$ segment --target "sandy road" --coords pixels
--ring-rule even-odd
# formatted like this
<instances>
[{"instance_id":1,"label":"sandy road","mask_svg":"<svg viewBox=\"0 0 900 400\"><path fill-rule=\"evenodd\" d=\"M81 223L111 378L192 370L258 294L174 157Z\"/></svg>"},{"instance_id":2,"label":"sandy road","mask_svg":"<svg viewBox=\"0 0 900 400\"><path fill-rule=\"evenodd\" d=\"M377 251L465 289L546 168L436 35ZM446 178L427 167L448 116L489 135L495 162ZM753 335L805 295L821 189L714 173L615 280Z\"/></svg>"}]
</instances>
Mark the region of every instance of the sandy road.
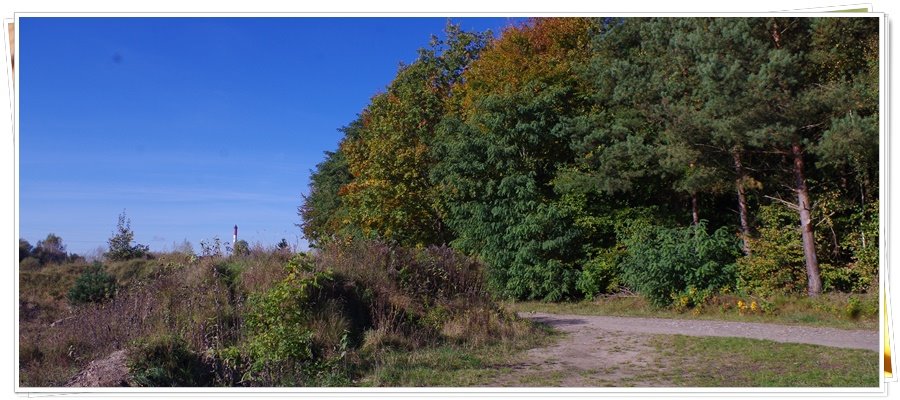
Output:
<instances>
[{"instance_id":1,"label":"sandy road","mask_svg":"<svg viewBox=\"0 0 900 400\"><path fill-rule=\"evenodd\" d=\"M668 370L670 360L660 358L650 341L656 335L673 335L733 337L768 340L786 343L800 343L854 349L878 351L879 339L877 331L854 330L739 322L600 316L566 315L522 312L519 316L550 325L567 335L551 346L532 349L525 354L523 361L509 367L494 386L671 386L672 382L658 372Z\"/></svg>"},{"instance_id":2,"label":"sandy road","mask_svg":"<svg viewBox=\"0 0 900 400\"><path fill-rule=\"evenodd\" d=\"M762 323L694 320L601 316L563 315L540 313L519 313L521 317L544 323L566 332L584 330L652 334L676 334L692 336L735 337L769 340L786 343L801 343L837 347L878 351L879 339L877 331L797 326Z\"/></svg>"}]
</instances>

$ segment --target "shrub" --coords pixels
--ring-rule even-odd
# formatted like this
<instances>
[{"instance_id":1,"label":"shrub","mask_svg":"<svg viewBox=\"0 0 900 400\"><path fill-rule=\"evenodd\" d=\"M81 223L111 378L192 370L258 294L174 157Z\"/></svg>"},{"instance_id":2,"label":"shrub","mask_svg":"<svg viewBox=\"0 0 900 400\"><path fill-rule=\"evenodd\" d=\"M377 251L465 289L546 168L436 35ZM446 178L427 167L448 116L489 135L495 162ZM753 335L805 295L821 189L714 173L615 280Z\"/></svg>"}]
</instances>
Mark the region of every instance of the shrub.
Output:
<instances>
[{"instance_id":1,"label":"shrub","mask_svg":"<svg viewBox=\"0 0 900 400\"><path fill-rule=\"evenodd\" d=\"M33 248L31 244L27 240L20 238L19 241L19 258L20 262L30 256L32 252Z\"/></svg>"},{"instance_id":2,"label":"shrub","mask_svg":"<svg viewBox=\"0 0 900 400\"><path fill-rule=\"evenodd\" d=\"M675 299L687 297L686 307L698 294L703 298L707 294L733 285L735 281L734 262L740 251L736 237L726 228L720 228L711 235L707 233L705 222L685 228L669 228L641 223L633 225L624 241L627 250L621 265L623 281L630 287L645 296L656 306L667 306Z\"/></svg>"},{"instance_id":3,"label":"shrub","mask_svg":"<svg viewBox=\"0 0 900 400\"><path fill-rule=\"evenodd\" d=\"M290 246L285 238L283 238L276 244L276 249L281 252L288 252L292 251Z\"/></svg>"},{"instance_id":4,"label":"shrub","mask_svg":"<svg viewBox=\"0 0 900 400\"><path fill-rule=\"evenodd\" d=\"M864 292L868 286L865 282L869 282L860 273L859 269L854 269L852 265L842 266L835 266L825 263L819 264L821 278L823 285L823 291L858 292Z\"/></svg>"},{"instance_id":5,"label":"shrub","mask_svg":"<svg viewBox=\"0 0 900 400\"><path fill-rule=\"evenodd\" d=\"M69 300L74 304L78 304L92 302L100 302L113 297L116 291L116 283L115 278L107 273L104 266L96 262L81 274L76 280L74 285L68 293Z\"/></svg>"},{"instance_id":6,"label":"shrub","mask_svg":"<svg viewBox=\"0 0 900 400\"><path fill-rule=\"evenodd\" d=\"M202 361L201 357L190 351L186 343L179 337L171 335L162 335L136 341L129 355L128 365L131 377L131 384L135 386L150 387L185 387L208 386L213 377L212 370Z\"/></svg>"},{"instance_id":7,"label":"shrub","mask_svg":"<svg viewBox=\"0 0 900 400\"><path fill-rule=\"evenodd\" d=\"M361 357L378 360L377 355L390 348L407 350L445 342L483 344L515 338L527 328L513 316L499 309L484 289L482 268L479 263L446 247L419 249L397 248L378 242L325 243L315 256L297 253L286 265L283 279L265 292L253 294L248 298L243 341L218 353L223 364L247 385L272 385L347 384L358 367L364 366Z\"/></svg>"},{"instance_id":8,"label":"shrub","mask_svg":"<svg viewBox=\"0 0 900 400\"><path fill-rule=\"evenodd\" d=\"M850 290L856 292L873 291L877 292L878 288L879 268L879 205L877 201L867 206L864 210L854 213L853 218L859 228L850 232L845 241L845 246L852 250L853 262L846 267L852 271L857 278L852 281Z\"/></svg>"},{"instance_id":9,"label":"shrub","mask_svg":"<svg viewBox=\"0 0 900 400\"><path fill-rule=\"evenodd\" d=\"M217 258L222 256L222 249L221 240L217 236L211 241L201 240L200 244L202 257L208 257Z\"/></svg>"},{"instance_id":10,"label":"shrub","mask_svg":"<svg viewBox=\"0 0 900 400\"><path fill-rule=\"evenodd\" d=\"M739 287L743 291L764 297L779 294L792 294L805 292L807 284L807 278L799 228L796 222L796 212L780 205L768 205L760 207L758 216L760 223L758 237L750 240L751 255L741 258L738 262Z\"/></svg>"},{"instance_id":11,"label":"shrub","mask_svg":"<svg viewBox=\"0 0 900 400\"><path fill-rule=\"evenodd\" d=\"M145 245L137 244L132 245L134 234L130 226L130 221L126 216L124 211L119 216L116 231L108 241L109 250L105 255L108 260L115 261L126 260L143 257L147 255L149 251L149 247Z\"/></svg>"},{"instance_id":12,"label":"shrub","mask_svg":"<svg viewBox=\"0 0 900 400\"><path fill-rule=\"evenodd\" d=\"M26 271L31 270L35 270L40 269L41 265L40 261L36 258L32 257L27 257L20 260L20 270Z\"/></svg>"},{"instance_id":13,"label":"shrub","mask_svg":"<svg viewBox=\"0 0 900 400\"><path fill-rule=\"evenodd\" d=\"M600 252L586 263L576 284L576 288L587 298L592 298L601 293L610 293L616 291L620 284L620 279L619 264L623 255L621 250L615 249L607 249Z\"/></svg>"},{"instance_id":14,"label":"shrub","mask_svg":"<svg viewBox=\"0 0 900 400\"><path fill-rule=\"evenodd\" d=\"M44 240L38 242L31 252L31 256L38 259L41 266L52 264L59 264L65 262L67 258L66 247L62 242L62 238L50 232ZM20 241L20 256L23 249L21 248L22 243Z\"/></svg>"},{"instance_id":15,"label":"shrub","mask_svg":"<svg viewBox=\"0 0 900 400\"><path fill-rule=\"evenodd\" d=\"M250 254L250 250L248 242L244 240L238 240L234 245L232 255L237 256L245 256Z\"/></svg>"},{"instance_id":16,"label":"shrub","mask_svg":"<svg viewBox=\"0 0 900 400\"><path fill-rule=\"evenodd\" d=\"M249 369L243 378L248 381L265 384L290 385L302 385L314 383L312 378L327 370L332 369L333 361L323 357L324 350L313 340L316 333L312 328L315 309L320 298L319 294L325 290L325 286L334 282L333 274L326 272L313 272L310 261L301 255L291 260L286 267L288 271L287 277L267 292L251 297L245 326L248 340L242 345L242 351L250 361Z\"/></svg>"}]
</instances>

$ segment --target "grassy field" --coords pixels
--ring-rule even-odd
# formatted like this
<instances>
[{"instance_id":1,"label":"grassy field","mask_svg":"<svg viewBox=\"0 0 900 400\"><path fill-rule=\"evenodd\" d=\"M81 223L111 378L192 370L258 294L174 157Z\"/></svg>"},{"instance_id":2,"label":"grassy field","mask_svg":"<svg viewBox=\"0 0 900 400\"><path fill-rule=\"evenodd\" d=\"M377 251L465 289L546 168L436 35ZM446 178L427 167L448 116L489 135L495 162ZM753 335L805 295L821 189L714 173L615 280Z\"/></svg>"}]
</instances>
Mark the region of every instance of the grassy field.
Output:
<instances>
[{"instance_id":1,"label":"grassy field","mask_svg":"<svg viewBox=\"0 0 900 400\"><path fill-rule=\"evenodd\" d=\"M562 336L558 333L544 327L540 334L516 341L481 347L468 347L448 345L411 352L396 351L382 354L376 367L358 383L362 386L413 387L459 387L486 386L497 380L501 375L508 372L508 367L521 361L525 350L550 344Z\"/></svg>"},{"instance_id":2,"label":"grassy field","mask_svg":"<svg viewBox=\"0 0 900 400\"><path fill-rule=\"evenodd\" d=\"M735 296L723 296L713 299L703 307L680 312L670 308L661 309L653 307L644 298L637 296L613 296L590 301L549 303L543 302L507 302L503 305L511 311L522 312L543 312L561 314L622 316L735 321L772 323L854 329L877 330L879 326L878 313L878 298L876 294L849 295L843 294L826 294L814 299L803 297L779 297L768 300L769 311L740 310L737 301L748 303L754 300L739 298Z\"/></svg>"},{"instance_id":3,"label":"grassy field","mask_svg":"<svg viewBox=\"0 0 900 400\"><path fill-rule=\"evenodd\" d=\"M812 345L779 343L752 339L675 336L660 335L653 338L652 342L664 364L659 371L660 376L679 386L697 387L878 387L879 375L879 358L877 353L865 350L843 349Z\"/></svg>"}]
</instances>

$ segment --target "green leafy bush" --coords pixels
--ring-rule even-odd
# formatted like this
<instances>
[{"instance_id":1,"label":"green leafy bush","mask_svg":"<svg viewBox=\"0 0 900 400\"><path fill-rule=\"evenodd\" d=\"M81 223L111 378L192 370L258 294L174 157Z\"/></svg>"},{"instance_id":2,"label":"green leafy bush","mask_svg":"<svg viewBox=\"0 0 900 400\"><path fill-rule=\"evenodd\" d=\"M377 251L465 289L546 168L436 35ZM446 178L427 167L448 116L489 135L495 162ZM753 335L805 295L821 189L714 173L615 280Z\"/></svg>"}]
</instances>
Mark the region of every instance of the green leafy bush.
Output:
<instances>
[{"instance_id":1,"label":"green leafy bush","mask_svg":"<svg viewBox=\"0 0 900 400\"><path fill-rule=\"evenodd\" d=\"M836 266L825 263L820 263L819 266L824 291L859 292L863 284L867 280L861 275L859 271L849 266Z\"/></svg>"},{"instance_id":2,"label":"green leafy bush","mask_svg":"<svg viewBox=\"0 0 900 400\"><path fill-rule=\"evenodd\" d=\"M212 380L213 376L211 369L205 364L200 356L190 351L186 343L179 337L171 335L164 335L160 336L153 336L136 342L129 354L128 366L131 376L131 384L135 386L150 387L185 387L208 386Z\"/></svg>"},{"instance_id":3,"label":"green leafy bush","mask_svg":"<svg viewBox=\"0 0 900 400\"><path fill-rule=\"evenodd\" d=\"M117 287L115 278L106 271L105 267L97 261L77 278L74 285L68 293L69 300L74 304L93 302L100 302L114 297Z\"/></svg>"},{"instance_id":4,"label":"green leafy bush","mask_svg":"<svg viewBox=\"0 0 900 400\"><path fill-rule=\"evenodd\" d=\"M877 291L879 287L878 283L880 262L879 257L879 203L875 201L862 210L855 212L852 217L858 228L854 230L846 237L844 246L850 249L852 253L853 262L847 266L857 277L851 284L851 291L857 292L872 291Z\"/></svg>"},{"instance_id":5,"label":"green leafy bush","mask_svg":"<svg viewBox=\"0 0 900 400\"><path fill-rule=\"evenodd\" d=\"M346 350L347 332L354 328L351 322L342 317L346 311L338 309L328 299L343 298L340 294L334 295L336 279L330 271L314 271L309 257L301 255L293 258L286 266L287 276L268 291L251 297L245 324L247 340L227 357L235 365L242 358L248 361L241 380L251 384L276 385L311 385L326 382L339 384L348 382L338 378L346 375L342 361L347 352L330 350ZM324 339L324 331L336 331L345 333L329 341Z\"/></svg>"},{"instance_id":6,"label":"green leafy bush","mask_svg":"<svg viewBox=\"0 0 900 400\"><path fill-rule=\"evenodd\" d=\"M412 249L390 246L379 242L352 241L345 243L323 243L315 256L297 254L285 266L285 277L265 292L249 295L242 339L236 345L219 352L217 356L229 375L246 385L347 385L357 369L366 365L360 358L377 359L377 355L392 348L415 349L449 341L461 343L492 343L521 335L528 328L496 306L485 288L482 264L447 247Z\"/></svg>"},{"instance_id":7,"label":"green leafy bush","mask_svg":"<svg viewBox=\"0 0 900 400\"><path fill-rule=\"evenodd\" d=\"M619 264L624 253L617 249L608 249L600 252L594 257L584 266L575 287L587 298L592 298L601 293L611 293L618 289L620 285L620 277Z\"/></svg>"},{"instance_id":8,"label":"green leafy bush","mask_svg":"<svg viewBox=\"0 0 900 400\"><path fill-rule=\"evenodd\" d=\"M696 293L713 292L720 289L733 286L735 281L734 262L740 251L736 237L726 228L720 228L710 235L707 231L705 221L697 225L684 228L670 228L640 223L632 226L623 242L626 247L626 254L621 264L622 278L627 285L645 296L656 306L667 306L675 299L686 293L691 297L695 297Z\"/></svg>"},{"instance_id":9,"label":"green leafy bush","mask_svg":"<svg viewBox=\"0 0 900 400\"><path fill-rule=\"evenodd\" d=\"M807 280L804 257L796 213L781 204L760 206L758 216L760 224L757 238L750 240L751 255L741 258L738 263L739 286L742 291L764 297L776 294L797 294L806 290Z\"/></svg>"}]
</instances>

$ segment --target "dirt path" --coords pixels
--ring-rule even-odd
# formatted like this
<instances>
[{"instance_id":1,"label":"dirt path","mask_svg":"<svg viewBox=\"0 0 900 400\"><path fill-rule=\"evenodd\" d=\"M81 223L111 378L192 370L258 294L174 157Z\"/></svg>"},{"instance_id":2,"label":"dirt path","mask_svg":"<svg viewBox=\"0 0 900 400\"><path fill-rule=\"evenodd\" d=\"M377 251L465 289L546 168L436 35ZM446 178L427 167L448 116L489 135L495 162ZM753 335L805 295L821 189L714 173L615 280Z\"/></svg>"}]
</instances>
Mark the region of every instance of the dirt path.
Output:
<instances>
[{"instance_id":1,"label":"dirt path","mask_svg":"<svg viewBox=\"0 0 900 400\"><path fill-rule=\"evenodd\" d=\"M877 351L879 344L878 331L851 330L738 322L572 315L563 315L540 313L519 313L523 317L547 324L567 334L554 345L528 351L523 362L509 367L495 385L504 386L669 386L671 382L653 372L666 368L666 360L657 359L650 341L655 335L674 335L734 337L771 340L776 342L813 344L826 346Z\"/></svg>"}]
</instances>

